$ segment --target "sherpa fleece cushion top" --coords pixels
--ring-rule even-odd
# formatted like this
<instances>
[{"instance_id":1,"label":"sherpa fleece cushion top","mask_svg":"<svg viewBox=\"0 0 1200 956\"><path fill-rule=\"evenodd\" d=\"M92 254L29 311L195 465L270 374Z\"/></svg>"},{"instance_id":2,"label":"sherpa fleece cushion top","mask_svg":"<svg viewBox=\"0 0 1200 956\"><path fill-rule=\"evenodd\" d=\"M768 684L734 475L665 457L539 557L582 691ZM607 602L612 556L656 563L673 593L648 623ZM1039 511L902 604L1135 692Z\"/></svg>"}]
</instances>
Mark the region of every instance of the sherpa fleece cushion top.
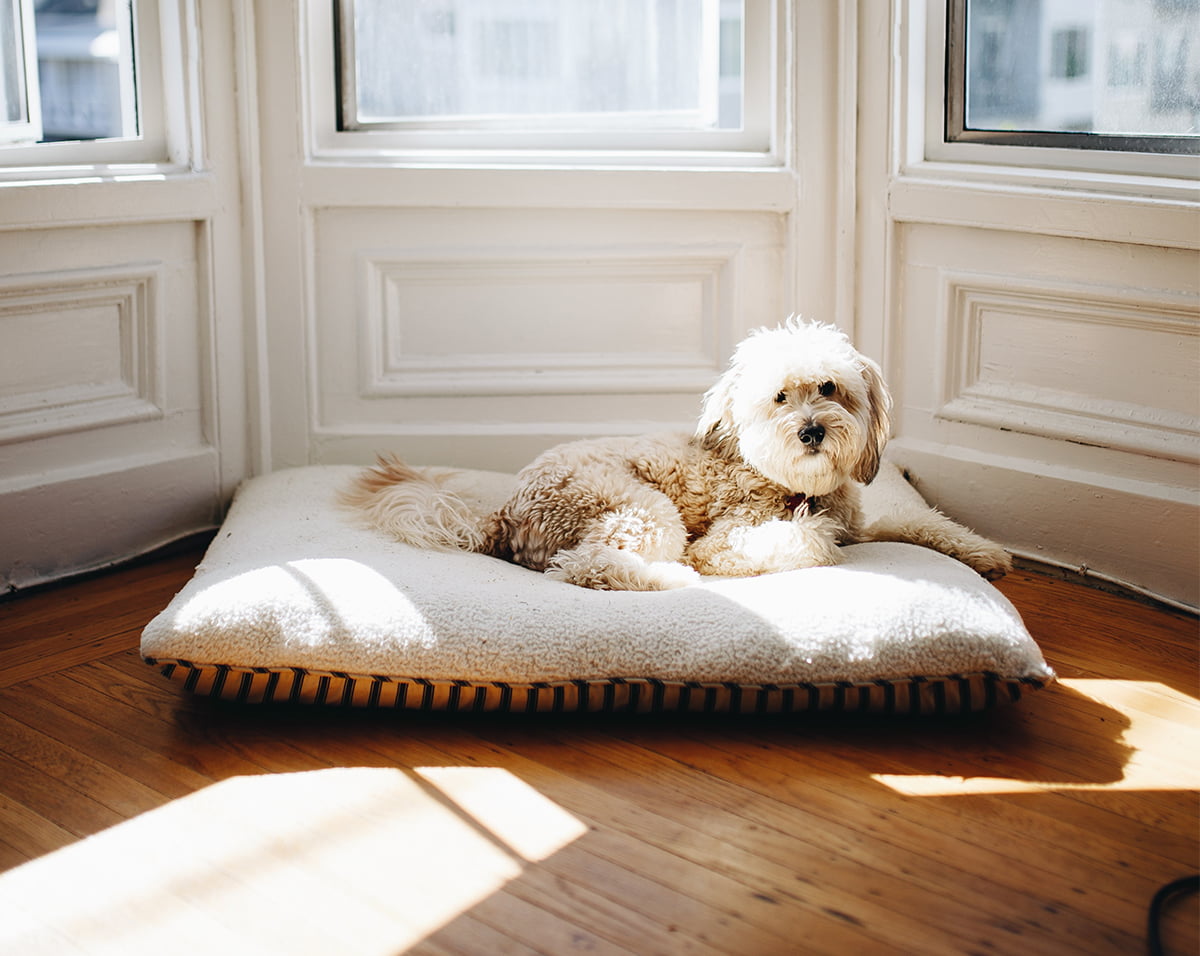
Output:
<instances>
[{"instance_id":1,"label":"sherpa fleece cushion top","mask_svg":"<svg viewBox=\"0 0 1200 956\"><path fill-rule=\"evenodd\" d=\"M195 693L242 702L283 702L462 711L731 711L865 710L892 713L953 713L982 709L1055 679L1013 606L990 584L957 561L912 544L872 543L844 547L841 565L738 579L709 579L679 590L649 593L593 591L551 580L539 573L478 554L422 551L392 540L337 503L337 495L358 470L348 466L308 466L251 479L239 489L227 518L190 582L144 630L140 647L145 660ZM863 496L868 519L883 508L927 508L890 463ZM512 475L463 470L453 482L486 508L501 503L512 484Z\"/></svg>"}]
</instances>

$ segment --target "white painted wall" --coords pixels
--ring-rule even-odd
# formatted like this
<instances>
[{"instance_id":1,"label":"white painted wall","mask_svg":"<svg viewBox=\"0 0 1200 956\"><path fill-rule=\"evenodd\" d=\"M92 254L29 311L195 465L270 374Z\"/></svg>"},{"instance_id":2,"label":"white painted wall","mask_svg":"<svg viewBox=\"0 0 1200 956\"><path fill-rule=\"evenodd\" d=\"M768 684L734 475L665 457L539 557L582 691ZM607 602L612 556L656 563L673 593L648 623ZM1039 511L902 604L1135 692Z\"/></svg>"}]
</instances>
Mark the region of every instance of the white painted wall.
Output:
<instances>
[{"instance_id":1,"label":"white painted wall","mask_svg":"<svg viewBox=\"0 0 1200 956\"><path fill-rule=\"evenodd\" d=\"M1200 461L1200 224L1195 157L1162 157L1145 176L1123 155L1097 156L1094 171L1078 170L1079 154L1051 155L1051 168L1038 170L1001 164L1045 157L1004 147L944 147L924 122L936 124L942 74L940 34L944 3L892 0L861 34L860 248L859 307L867 337L878 342L898 404L892 455L911 468L927 498L1023 555L1109 577L1194 607L1200 599L1200 520L1197 465Z\"/></svg>"},{"instance_id":2,"label":"white painted wall","mask_svg":"<svg viewBox=\"0 0 1200 956\"><path fill-rule=\"evenodd\" d=\"M0 187L0 353L13 369L0 388L0 570L17 587L120 558L217 521L234 483L248 473L313 462L363 462L388 449L418 461L514 469L546 446L572 436L691 426L699 398L741 335L795 311L837 321L886 366L899 406L894 453L945 510L1028 555L1097 571L1184 603L1197 603L1196 358L1199 212L1194 187L1117 172L1034 174L929 154L923 136L928 12L921 0L825 0L779 6L778 138L769 157L710 166L583 162L425 163L328 150L328 11L322 3L179 1L195 68L181 89L190 154L154 179ZM58 349L67 328L79 341Z\"/></svg>"},{"instance_id":3,"label":"white painted wall","mask_svg":"<svg viewBox=\"0 0 1200 956\"><path fill-rule=\"evenodd\" d=\"M144 152L118 165L88 165L67 157L68 166L0 169L0 590L28 585L123 559L213 524L247 465L239 195L232 26L226 4L201 0L161 0L152 19L161 48L142 62L150 101L166 100L167 126L136 147ZM62 158L62 146L45 149Z\"/></svg>"}]
</instances>

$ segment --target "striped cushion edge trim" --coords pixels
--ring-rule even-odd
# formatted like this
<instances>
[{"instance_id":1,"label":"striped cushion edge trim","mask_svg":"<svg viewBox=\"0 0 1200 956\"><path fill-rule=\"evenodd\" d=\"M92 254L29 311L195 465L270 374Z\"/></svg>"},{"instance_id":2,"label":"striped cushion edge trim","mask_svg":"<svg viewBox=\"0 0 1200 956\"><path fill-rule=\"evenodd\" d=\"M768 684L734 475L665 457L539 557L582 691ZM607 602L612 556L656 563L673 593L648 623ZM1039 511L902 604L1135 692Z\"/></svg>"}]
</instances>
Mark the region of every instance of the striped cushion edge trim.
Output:
<instances>
[{"instance_id":1,"label":"striped cushion edge trim","mask_svg":"<svg viewBox=\"0 0 1200 956\"><path fill-rule=\"evenodd\" d=\"M946 715L977 711L1020 699L1024 690L1040 689L1047 682L1034 678L1012 678L990 673L914 677L868 681L768 684L674 681L645 678L622 678L522 683L362 675L291 668L270 668L196 663L178 659L143 659L195 695L240 703L292 703L420 711L546 713L654 713L685 712L771 714L811 711Z\"/></svg>"}]
</instances>

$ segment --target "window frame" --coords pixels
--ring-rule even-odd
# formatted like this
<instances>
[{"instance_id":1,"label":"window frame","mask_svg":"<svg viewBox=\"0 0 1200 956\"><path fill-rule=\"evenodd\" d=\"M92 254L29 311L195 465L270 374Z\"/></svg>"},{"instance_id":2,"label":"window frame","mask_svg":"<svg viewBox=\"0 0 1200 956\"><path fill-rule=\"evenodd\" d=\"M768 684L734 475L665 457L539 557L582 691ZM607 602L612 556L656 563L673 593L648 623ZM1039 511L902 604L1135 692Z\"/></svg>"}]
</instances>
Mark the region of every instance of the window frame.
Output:
<instances>
[{"instance_id":1,"label":"window frame","mask_svg":"<svg viewBox=\"0 0 1200 956\"><path fill-rule=\"evenodd\" d=\"M1200 153L1200 136L1129 135L1089 132L1026 130L1003 130L967 127L966 122L967 0L947 0L945 36L945 103L944 140L947 144L972 143L985 145L1143 153L1150 155L1174 154L1194 156ZM1094 51L1089 51L1088 56L1094 60Z\"/></svg>"},{"instance_id":2,"label":"window frame","mask_svg":"<svg viewBox=\"0 0 1200 956\"><path fill-rule=\"evenodd\" d=\"M1200 160L1194 155L1069 148L1061 146L1035 146L946 140L947 69L946 64L948 13L955 0L892 0L905 14L903 21L906 57L898 65L897 81L904 93L907 110L900 119L900 168L905 175L923 178L951 175L964 181L983 179L996 184L1006 180L1015 185L1042 185L1086 191L1102 190L1192 200L1200 174Z\"/></svg>"},{"instance_id":3,"label":"window frame","mask_svg":"<svg viewBox=\"0 0 1200 956\"><path fill-rule=\"evenodd\" d=\"M306 143L309 160L343 163L376 163L442 166L501 165L609 165L766 167L783 165L784 98L782 94L786 8L784 0L746 0L743 27L743 128L739 130L508 130L427 128L339 130L340 94L339 12L331 0L304 0L302 49L308 62L306 96Z\"/></svg>"}]
</instances>

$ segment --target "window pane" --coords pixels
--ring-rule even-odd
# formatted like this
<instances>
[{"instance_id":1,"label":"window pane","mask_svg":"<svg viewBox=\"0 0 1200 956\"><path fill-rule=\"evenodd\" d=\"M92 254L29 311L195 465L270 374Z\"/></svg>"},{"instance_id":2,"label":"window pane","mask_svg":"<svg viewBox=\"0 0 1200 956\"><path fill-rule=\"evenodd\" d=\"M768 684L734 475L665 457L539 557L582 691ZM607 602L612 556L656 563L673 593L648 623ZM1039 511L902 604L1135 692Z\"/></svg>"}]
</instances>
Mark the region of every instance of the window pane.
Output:
<instances>
[{"instance_id":1,"label":"window pane","mask_svg":"<svg viewBox=\"0 0 1200 956\"><path fill-rule=\"evenodd\" d=\"M43 135L43 141L82 140L138 136L138 127L134 88L134 62L132 40L132 12L129 0L35 0L35 14Z\"/></svg>"},{"instance_id":2,"label":"window pane","mask_svg":"<svg viewBox=\"0 0 1200 956\"><path fill-rule=\"evenodd\" d=\"M342 53L353 72L344 73L342 129L387 125L520 129L739 129L742 121L742 0L343 0L342 27L350 32L353 50Z\"/></svg>"},{"instance_id":3,"label":"window pane","mask_svg":"<svg viewBox=\"0 0 1200 956\"><path fill-rule=\"evenodd\" d=\"M1124 136L1195 136L1200 134L1200 0L966 0L966 129L1097 133Z\"/></svg>"}]
</instances>

